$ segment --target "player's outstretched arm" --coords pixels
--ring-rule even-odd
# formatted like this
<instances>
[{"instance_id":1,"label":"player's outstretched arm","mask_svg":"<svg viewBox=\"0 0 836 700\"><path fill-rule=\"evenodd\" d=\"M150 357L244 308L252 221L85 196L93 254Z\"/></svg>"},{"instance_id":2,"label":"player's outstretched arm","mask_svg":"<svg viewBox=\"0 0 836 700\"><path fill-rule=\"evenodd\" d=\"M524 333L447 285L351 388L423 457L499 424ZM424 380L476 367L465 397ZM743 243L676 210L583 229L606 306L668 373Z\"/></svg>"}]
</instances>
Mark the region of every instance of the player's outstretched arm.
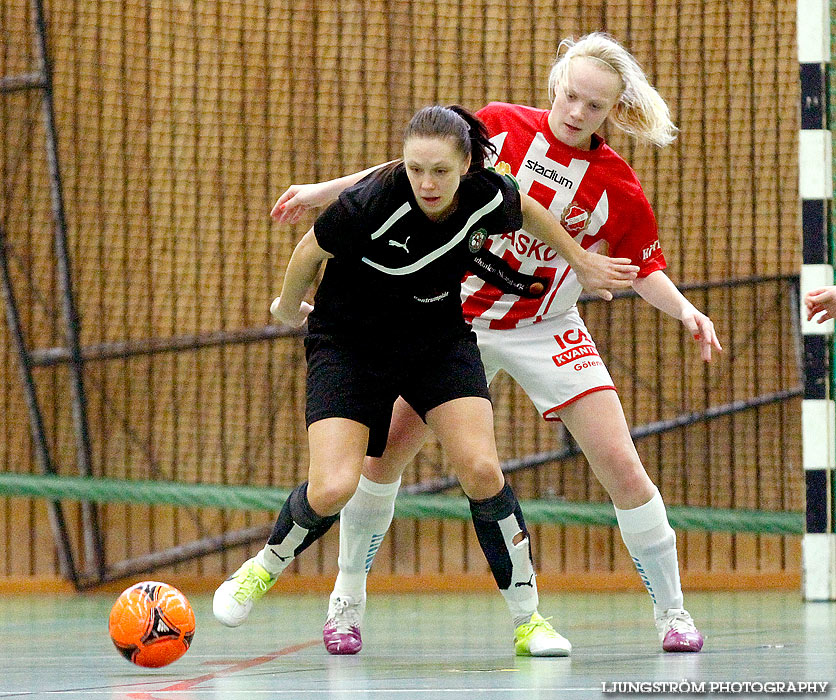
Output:
<instances>
[{"instance_id":1,"label":"player's outstretched arm","mask_svg":"<svg viewBox=\"0 0 836 700\"><path fill-rule=\"evenodd\" d=\"M369 173L394 161L388 163L380 164L352 174L326 181L299 185L293 184L281 195L271 210L271 217L279 223L290 224L296 223L307 211L327 205L336 200L342 190L358 182Z\"/></svg>"},{"instance_id":2,"label":"player's outstretched arm","mask_svg":"<svg viewBox=\"0 0 836 700\"><path fill-rule=\"evenodd\" d=\"M525 229L558 252L574 270L580 283L586 291L606 300L612 300L611 289L630 288L637 275L639 268L631 263L629 258L612 258L585 250L568 234L555 217L538 202L528 195L520 192L523 217L523 225Z\"/></svg>"},{"instance_id":3,"label":"player's outstretched arm","mask_svg":"<svg viewBox=\"0 0 836 700\"><path fill-rule=\"evenodd\" d=\"M271 312L276 319L289 326L295 327L302 326L313 307L303 301L303 297L312 284L322 262L333 256L319 246L314 235L314 231L312 227L300 241L295 248L290 260L285 275L281 295L271 306Z\"/></svg>"},{"instance_id":4,"label":"player's outstretched arm","mask_svg":"<svg viewBox=\"0 0 836 700\"><path fill-rule=\"evenodd\" d=\"M712 349L723 351L715 331L714 325L710 318L696 309L682 294L664 272L657 270L645 277L636 279L633 284L635 291L650 304L671 316L681 321L700 347L701 356L704 361L710 361L712 357Z\"/></svg>"},{"instance_id":5,"label":"player's outstretched arm","mask_svg":"<svg viewBox=\"0 0 836 700\"><path fill-rule=\"evenodd\" d=\"M515 294L527 298L538 298L542 297L549 282L548 278L534 275L528 275L515 270L504 259L489 252L486 248L481 248L469 262L468 270L499 289L505 293Z\"/></svg>"},{"instance_id":6,"label":"player's outstretched arm","mask_svg":"<svg viewBox=\"0 0 836 700\"><path fill-rule=\"evenodd\" d=\"M806 308L808 321L812 320L817 314L822 314L817 319L817 323L822 323L830 319L836 318L836 286L827 286L812 290L806 293L804 299L804 303Z\"/></svg>"}]
</instances>

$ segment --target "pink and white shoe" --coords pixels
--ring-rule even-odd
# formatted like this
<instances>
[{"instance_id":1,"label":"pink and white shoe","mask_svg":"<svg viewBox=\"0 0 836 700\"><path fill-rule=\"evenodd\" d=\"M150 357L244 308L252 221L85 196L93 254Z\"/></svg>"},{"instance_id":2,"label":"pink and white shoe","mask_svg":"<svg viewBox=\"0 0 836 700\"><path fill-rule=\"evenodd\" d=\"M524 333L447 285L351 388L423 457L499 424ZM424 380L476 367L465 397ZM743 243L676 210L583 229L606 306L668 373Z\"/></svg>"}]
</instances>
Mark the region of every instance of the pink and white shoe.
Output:
<instances>
[{"instance_id":1,"label":"pink and white shoe","mask_svg":"<svg viewBox=\"0 0 836 700\"><path fill-rule=\"evenodd\" d=\"M667 609L661 616L656 618L656 626L664 652L699 652L703 645L704 640L702 635L696 627L689 613L683 609Z\"/></svg>"},{"instance_id":2,"label":"pink and white shoe","mask_svg":"<svg viewBox=\"0 0 836 700\"><path fill-rule=\"evenodd\" d=\"M328 615L323 630L323 641L328 652L333 655L348 655L357 654L362 648L362 643L360 627L365 609L365 595L361 598L332 594L329 601Z\"/></svg>"}]
</instances>

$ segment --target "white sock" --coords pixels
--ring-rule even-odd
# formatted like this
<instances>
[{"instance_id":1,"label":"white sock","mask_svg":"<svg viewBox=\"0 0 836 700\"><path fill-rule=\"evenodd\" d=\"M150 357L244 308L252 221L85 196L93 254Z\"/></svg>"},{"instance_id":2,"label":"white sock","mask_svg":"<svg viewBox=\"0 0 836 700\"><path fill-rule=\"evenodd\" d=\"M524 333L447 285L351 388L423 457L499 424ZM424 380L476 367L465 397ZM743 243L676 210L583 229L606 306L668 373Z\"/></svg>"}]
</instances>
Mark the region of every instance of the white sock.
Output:
<instances>
[{"instance_id":1,"label":"white sock","mask_svg":"<svg viewBox=\"0 0 836 700\"><path fill-rule=\"evenodd\" d=\"M367 575L377 551L393 519L394 505L401 480L386 484L374 482L361 475L358 486L353 496L343 508L340 517L339 550L339 571L335 584L333 594L358 598L365 596Z\"/></svg>"},{"instance_id":2,"label":"white sock","mask_svg":"<svg viewBox=\"0 0 836 700\"><path fill-rule=\"evenodd\" d=\"M645 504L636 508L625 510L615 509L623 540L650 595L654 605L654 612L657 617L669 608L683 608L683 596L680 582L675 533L669 524L662 498L657 489L653 497Z\"/></svg>"},{"instance_id":3,"label":"white sock","mask_svg":"<svg viewBox=\"0 0 836 700\"><path fill-rule=\"evenodd\" d=\"M295 523L281 543L273 545L267 544L256 556L256 562L273 575L278 575L290 564L295 557L295 549L302 543L309 531Z\"/></svg>"}]
</instances>

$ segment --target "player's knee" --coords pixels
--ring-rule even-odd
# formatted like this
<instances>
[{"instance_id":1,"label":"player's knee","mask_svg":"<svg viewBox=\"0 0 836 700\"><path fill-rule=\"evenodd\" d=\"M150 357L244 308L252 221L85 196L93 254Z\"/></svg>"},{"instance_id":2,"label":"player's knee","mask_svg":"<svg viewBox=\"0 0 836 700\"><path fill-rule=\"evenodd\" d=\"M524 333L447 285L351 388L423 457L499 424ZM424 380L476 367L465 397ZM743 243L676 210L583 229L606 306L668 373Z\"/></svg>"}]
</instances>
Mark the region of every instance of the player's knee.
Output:
<instances>
[{"instance_id":1,"label":"player's knee","mask_svg":"<svg viewBox=\"0 0 836 700\"><path fill-rule=\"evenodd\" d=\"M356 490L360 474L347 471L338 471L330 475L327 480L309 483L308 490L308 499L313 509L320 515L332 515L340 511L349 500Z\"/></svg>"},{"instance_id":2,"label":"player's knee","mask_svg":"<svg viewBox=\"0 0 836 700\"><path fill-rule=\"evenodd\" d=\"M644 504L652 497L656 490L654 484L647 474L641 462L629 457L621 461L613 461L609 466L607 478L602 480L611 498L617 507L624 508L633 508Z\"/></svg>"},{"instance_id":3,"label":"player's knee","mask_svg":"<svg viewBox=\"0 0 836 700\"><path fill-rule=\"evenodd\" d=\"M490 498L500 491L504 484L504 477L497 461L490 457L482 455L473 455L461 460L453 466L460 481L468 496L477 499Z\"/></svg>"},{"instance_id":4,"label":"player's knee","mask_svg":"<svg viewBox=\"0 0 836 700\"><path fill-rule=\"evenodd\" d=\"M402 465L398 464L393 460L388 458L384 452L384 456L380 458L367 457L363 466L363 474L369 479L378 483L391 483L398 480L402 473L403 469Z\"/></svg>"}]
</instances>

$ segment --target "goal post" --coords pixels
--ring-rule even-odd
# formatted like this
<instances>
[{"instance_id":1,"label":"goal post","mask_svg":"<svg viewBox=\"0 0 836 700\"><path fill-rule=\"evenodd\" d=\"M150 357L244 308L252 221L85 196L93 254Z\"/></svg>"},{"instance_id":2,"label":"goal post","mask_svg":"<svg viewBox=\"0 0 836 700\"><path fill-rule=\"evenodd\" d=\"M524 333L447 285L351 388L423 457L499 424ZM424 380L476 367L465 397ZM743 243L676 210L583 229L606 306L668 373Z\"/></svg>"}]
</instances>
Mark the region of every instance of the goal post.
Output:
<instances>
[{"instance_id":1,"label":"goal post","mask_svg":"<svg viewBox=\"0 0 836 700\"><path fill-rule=\"evenodd\" d=\"M802 403L802 446L806 490L805 513L805 532L802 543L802 593L805 601L836 600L836 535L834 531L834 468L836 460L833 389L833 319L822 323L807 320L803 300L808 291L834 283L832 251L831 212L833 187L832 146L830 124L829 78L831 47L831 10L829 0L799 0L797 30L801 94L799 148L799 194L801 199L803 263L800 276L801 320L804 354L804 397Z\"/></svg>"}]
</instances>

